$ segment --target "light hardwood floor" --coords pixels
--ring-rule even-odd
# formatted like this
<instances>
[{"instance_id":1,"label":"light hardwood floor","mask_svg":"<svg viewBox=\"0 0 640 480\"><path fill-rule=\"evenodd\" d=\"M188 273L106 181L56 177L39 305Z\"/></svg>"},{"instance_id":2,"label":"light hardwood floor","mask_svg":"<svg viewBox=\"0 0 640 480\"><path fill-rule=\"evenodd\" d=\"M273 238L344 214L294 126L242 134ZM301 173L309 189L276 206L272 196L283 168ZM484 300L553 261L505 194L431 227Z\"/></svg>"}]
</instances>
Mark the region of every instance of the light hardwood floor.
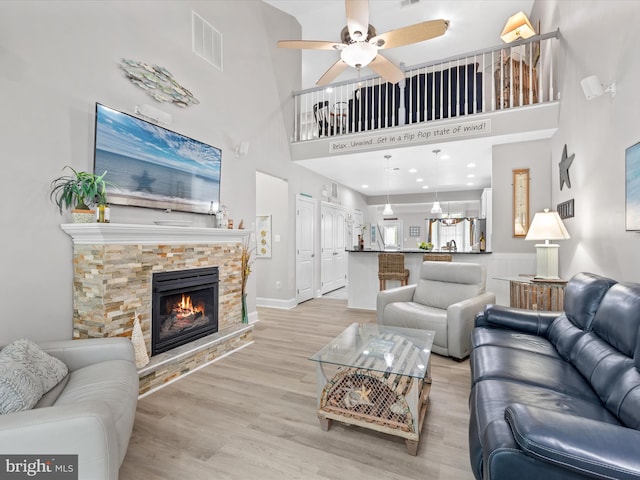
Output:
<instances>
[{"instance_id":1,"label":"light hardwood floor","mask_svg":"<svg viewBox=\"0 0 640 480\"><path fill-rule=\"evenodd\" d=\"M461 362L433 355L430 404L416 458L408 454L403 439L335 422L329 432L322 431L316 415L316 364L307 359L352 322L375 322L375 313L347 310L345 300L315 299L304 303L291 310L259 308L260 321L255 327L255 343L140 400L128 452L120 472L120 480L161 479L181 480L220 479L259 480L318 479L441 479L464 480L473 478L469 465L467 439L469 382L470 378L468 360Z\"/></svg>"}]
</instances>

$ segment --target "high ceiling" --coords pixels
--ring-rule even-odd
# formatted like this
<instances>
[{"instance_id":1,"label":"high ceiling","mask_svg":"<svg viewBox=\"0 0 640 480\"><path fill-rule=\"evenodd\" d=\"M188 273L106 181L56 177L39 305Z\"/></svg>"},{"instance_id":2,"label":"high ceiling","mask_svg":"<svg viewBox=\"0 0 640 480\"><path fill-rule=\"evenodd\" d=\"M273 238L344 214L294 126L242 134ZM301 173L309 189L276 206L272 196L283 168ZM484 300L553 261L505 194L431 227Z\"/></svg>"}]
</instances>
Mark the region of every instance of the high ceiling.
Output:
<instances>
[{"instance_id":1,"label":"high ceiling","mask_svg":"<svg viewBox=\"0 0 640 480\"><path fill-rule=\"evenodd\" d=\"M301 161L300 164L368 196L390 194L424 193L435 190L437 183L439 191L475 190L491 186L491 148L492 144L519 141L525 138L490 138L447 143L440 145L415 146L375 152L360 153ZM499 36L507 19L519 10L529 14L534 0L370 0L370 23L381 33L423 21L441 18L451 22L444 36L412 45L384 50L384 55L395 64L413 65L457 55L501 44ZM339 41L341 31L346 23L344 0L262 0L295 17L301 25L302 32L301 39ZM327 50L302 50L302 89L313 87L316 81L339 57L339 52ZM450 159L438 161L438 172L433 168L435 156L432 152L436 147L442 149L440 156L448 155ZM358 77L354 69L349 69L338 77L338 81ZM389 173L386 169L385 154L391 155ZM361 74L368 75L374 73L365 67Z\"/></svg>"}]
</instances>

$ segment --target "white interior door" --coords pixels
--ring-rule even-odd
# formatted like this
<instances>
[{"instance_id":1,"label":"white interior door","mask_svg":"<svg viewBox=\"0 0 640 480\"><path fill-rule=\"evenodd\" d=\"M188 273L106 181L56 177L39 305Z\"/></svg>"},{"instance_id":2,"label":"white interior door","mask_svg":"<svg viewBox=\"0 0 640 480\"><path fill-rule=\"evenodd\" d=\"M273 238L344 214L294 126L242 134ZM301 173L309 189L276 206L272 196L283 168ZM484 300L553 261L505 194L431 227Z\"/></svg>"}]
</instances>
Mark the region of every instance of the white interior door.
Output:
<instances>
[{"instance_id":1,"label":"white interior door","mask_svg":"<svg viewBox=\"0 0 640 480\"><path fill-rule=\"evenodd\" d=\"M315 260L314 246L315 224L315 216L314 203L312 199L298 195L296 198L296 292L297 304L313 298L314 259Z\"/></svg>"},{"instance_id":2,"label":"white interior door","mask_svg":"<svg viewBox=\"0 0 640 480\"><path fill-rule=\"evenodd\" d=\"M335 211L332 207L323 205L322 207L321 220L321 293L323 294L335 289L334 283L335 275L334 262L335 242L334 224L335 218Z\"/></svg>"},{"instance_id":3,"label":"white interior door","mask_svg":"<svg viewBox=\"0 0 640 480\"><path fill-rule=\"evenodd\" d=\"M341 208L336 208L334 218L334 232L335 236L334 243L334 289L340 288L346 285L347 262L347 258L345 250L347 240L346 221L346 211Z\"/></svg>"}]
</instances>

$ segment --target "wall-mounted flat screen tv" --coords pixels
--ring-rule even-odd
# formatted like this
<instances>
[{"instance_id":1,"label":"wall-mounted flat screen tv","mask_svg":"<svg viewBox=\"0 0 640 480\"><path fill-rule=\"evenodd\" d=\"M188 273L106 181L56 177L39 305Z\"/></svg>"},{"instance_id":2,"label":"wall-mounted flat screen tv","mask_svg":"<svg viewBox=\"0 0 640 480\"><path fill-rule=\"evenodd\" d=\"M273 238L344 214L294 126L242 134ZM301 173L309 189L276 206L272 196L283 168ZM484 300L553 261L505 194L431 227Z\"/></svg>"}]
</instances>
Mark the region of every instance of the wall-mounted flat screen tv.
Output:
<instances>
[{"instance_id":1,"label":"wall-mounted flat screen tv","mask_svg":"<svg viewBox=\"0 0 640 480\"><path fill-rule=\"evenodd\" d=\"M97 102L95 120L94 172L101 173L107 171L105 179L114 185L107 189L109 203L115 204L200 213L209 213L212 201L216 207L220 201L221 149L214 147L125 113L117 111Z\"/></svg>"}]
</instances>

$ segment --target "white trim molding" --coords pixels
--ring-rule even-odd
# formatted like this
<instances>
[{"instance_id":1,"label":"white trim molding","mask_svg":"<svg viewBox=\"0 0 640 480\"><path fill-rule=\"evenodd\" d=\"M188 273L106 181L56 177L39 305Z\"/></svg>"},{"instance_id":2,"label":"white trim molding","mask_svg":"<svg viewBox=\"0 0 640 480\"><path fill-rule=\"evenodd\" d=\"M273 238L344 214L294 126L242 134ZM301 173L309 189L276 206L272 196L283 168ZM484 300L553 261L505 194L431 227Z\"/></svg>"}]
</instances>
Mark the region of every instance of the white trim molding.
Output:
<instances>
[{"instance_id":1,"label":"white trim molding","mask_svg":"<svg viewBox=\"0 0 640 480\"><path fill-rule=\"evenodd\" d=\"M60 226L73 240L74 244L104 245L109 244L156 244L160 243L183 244L240 242L252 232L245 230L199 227L174 226L164 225L138 224L94 223L69 223Z\"/></svg>"}]
</instances>

